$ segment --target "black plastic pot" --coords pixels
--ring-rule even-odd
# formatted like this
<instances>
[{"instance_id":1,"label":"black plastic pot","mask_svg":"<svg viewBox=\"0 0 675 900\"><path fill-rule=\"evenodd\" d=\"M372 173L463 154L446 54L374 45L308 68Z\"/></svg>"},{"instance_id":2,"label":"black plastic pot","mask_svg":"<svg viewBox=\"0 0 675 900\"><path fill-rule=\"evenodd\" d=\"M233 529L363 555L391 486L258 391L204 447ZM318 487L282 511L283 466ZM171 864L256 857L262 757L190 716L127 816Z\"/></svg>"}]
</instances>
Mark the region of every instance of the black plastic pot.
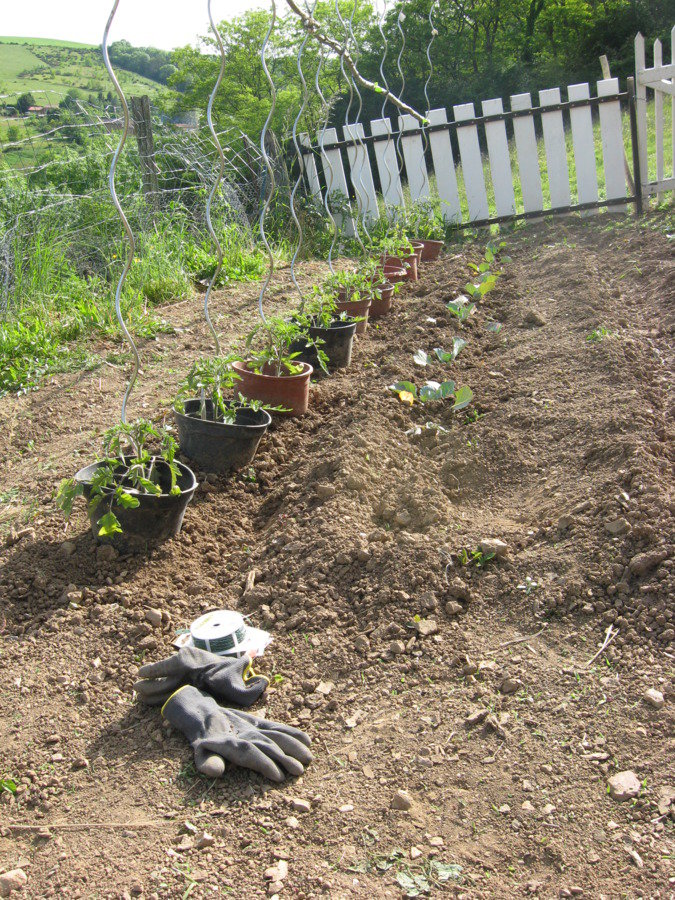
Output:
<instances>
[{"instance_id":1,"label":"black plastic pot","mask_svg":"<svg viewBox=\"0 0 675 900\"><path fill-rule=\"evenodd\" d=\"M205 401L207 420L200 419L201 403L199 399L191 399L184 402L184 413L174 410L179 436L179 441L182 452L207 472L222 474L232 469L237 469L251 464L261 439L271 422L271 416L264 410L257 411L245 406L236 406L235 421L231 424L213 420L213 402L209 399Z\"/></svg>"},{"instance_id":2,"label":"black plastic pot","mask_svg":"<svg viewBox=\"0 0 675 900\"><path fill-rule=\"evenodd\" d=\"M358 323L351 319L336 319L327 327L310 327L308 330L311 337L324 342L318 346L328 356L328 365L329 369L345 368L350 365L354 337ZM315 347L307 347L302 340L292 344L291 351L300 353L298 359L313 366L316 372L320 370Z\"/></svg>"},{"instance_id":3,"label":"black plastic pot","mask_svg":"<svg viewBox=\"0 0 675 900\"><path fill-rule=\"evenodd\" d=\"M157 466L162 493L158 495L138 494L139 506L134 508L123 508L104 495L95 510L89 510L89 516L93 535L97 541L111 543L124 548L133 549L159 543L178 535L181 529L186 508L193 496L197 485L196 478L191 469L181 463L177 463L179 470L177 484L181 492L178 496L169 494L170 476L168 465L160 459ZM100 538L98 521L111 507L120 524L123 533L108 537ZM83 496L89 501L91 482L95 472L102 465L98 461L78 471L74 479L84 486Z\"/></svg>"}]
</instances>

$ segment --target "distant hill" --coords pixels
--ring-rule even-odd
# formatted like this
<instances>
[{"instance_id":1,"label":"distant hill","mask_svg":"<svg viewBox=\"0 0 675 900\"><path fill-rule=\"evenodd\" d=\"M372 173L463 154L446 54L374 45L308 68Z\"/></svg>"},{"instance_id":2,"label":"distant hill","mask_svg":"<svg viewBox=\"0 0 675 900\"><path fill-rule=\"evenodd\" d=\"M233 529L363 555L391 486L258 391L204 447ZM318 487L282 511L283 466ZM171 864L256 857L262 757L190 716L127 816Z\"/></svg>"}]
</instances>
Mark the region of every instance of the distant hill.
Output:
<instances>
[{"instance_id":1,"label":"distant hill","mask_svg":"<svg viewBox=\"0 0 675 900\"><path fill-rule=\"evenodd\" d=\"M16 37L0 37L0 100L9 100L24 92L32 92L38 105L57 105L73 88L80 92L82 99L94 102L107 95L113 89L102 61L100 48L96 46L51 39ZM147 94L153 97L161 91L163 86L158 82L129 70L119 63L113 63L122 86L127 94ZM129 65L135 65L136 56L128 54ZM150 52L159 54L164 51L154 51L150 47Z\"/></svg>"}]
</instances>

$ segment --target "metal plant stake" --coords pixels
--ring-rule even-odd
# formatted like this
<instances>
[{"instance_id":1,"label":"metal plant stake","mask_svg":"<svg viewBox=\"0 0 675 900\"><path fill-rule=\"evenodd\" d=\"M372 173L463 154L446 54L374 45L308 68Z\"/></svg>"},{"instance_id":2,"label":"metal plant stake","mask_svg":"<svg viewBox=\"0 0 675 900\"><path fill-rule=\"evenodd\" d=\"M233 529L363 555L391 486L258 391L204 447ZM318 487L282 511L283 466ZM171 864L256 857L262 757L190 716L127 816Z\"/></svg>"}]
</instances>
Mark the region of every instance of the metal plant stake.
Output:
<instances>
[{"instance_id":1,"label":"metal plant stake","mask_svg":"<svg viewBox=\"0 0 675 900\"><path fill-rule=\"evenodd\" d=\"M122 332L131 349L134 361L132 373L124 395L121 411L121 422L126 423L126 411L128 400L137 378L140 367L140 361L138 351L121 313L121 293L134 258L135 244L133 233L119 201L116 190L115 179L117 163L128 136L130 121L128 103L110 62L108 50L109 32L120 1L115 0L105 27L102 44L102 52L104 64L122 105L123 113L123 131L114 153L109 172L108 180L111 197L121 220L129 245L126 261L118 282L115 294L115 313Z\"/></svg>"}]
</instances>

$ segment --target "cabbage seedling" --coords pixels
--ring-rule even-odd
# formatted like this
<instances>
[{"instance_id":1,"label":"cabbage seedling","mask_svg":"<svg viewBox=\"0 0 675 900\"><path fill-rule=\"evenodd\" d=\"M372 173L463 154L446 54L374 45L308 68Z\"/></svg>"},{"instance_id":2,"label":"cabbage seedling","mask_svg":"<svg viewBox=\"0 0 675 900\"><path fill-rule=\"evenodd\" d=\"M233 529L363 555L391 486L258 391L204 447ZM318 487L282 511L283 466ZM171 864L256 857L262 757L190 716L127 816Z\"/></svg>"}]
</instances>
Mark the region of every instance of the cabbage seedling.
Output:
<instances>
[{"instance_id":1,"label":"cabbage seedling","mask_svg":"<svg viewBox=\"0 0 675 900\"><path fill-rule=\"evenodd\" d=\"M467 342L463 339L456 336L453 340L452 348L449 352L439 347L434 349L434 353L441 363L450 363L454 361L465 346Z\"/></svg>"},{"instance_id":2,"label":"cabbage seedling","mask_svg":"<svg viewBox=\"0 0 675 900\"><path fill-rule=\"evenodd\" d=\"M464 295L459 295L455 301L451 301L447 304L447 308L451 314L457 317L461 323L467 320L475 311L476 307L474 303L470 303L468 298Z\"/></svg>"},{"instance_id":3,"label":"cabbage seedling","mask_svg":"<svg viewBox=\"0 0 675 900\"><path fill-rule=\"evenodd\" d=\"M409 381L403 381L390 385L388 389L397 394L401 402L413 406L415 402L424 403L439 401L454 397L452 409L457 410L465 408L473 398L473 391L467 386L456 388L454 381L450 380L441 383L434 381L427 381L419 390L415 384Z\"/></svg>"}]
</instances>

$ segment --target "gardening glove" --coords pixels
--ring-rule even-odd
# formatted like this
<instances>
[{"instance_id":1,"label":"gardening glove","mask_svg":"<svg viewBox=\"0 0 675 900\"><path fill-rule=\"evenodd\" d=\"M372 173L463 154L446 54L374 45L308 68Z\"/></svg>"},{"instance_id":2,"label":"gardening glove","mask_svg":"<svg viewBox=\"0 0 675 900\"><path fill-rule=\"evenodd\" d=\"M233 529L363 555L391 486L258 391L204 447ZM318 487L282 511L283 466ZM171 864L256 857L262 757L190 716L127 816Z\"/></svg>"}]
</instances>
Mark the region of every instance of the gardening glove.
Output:
<instances>
[{"instance_id":1,"label":"gardening glove","mask_svg":"<svg viewBox=\"0 0 675 900\"><path fill-rule=\"evenodd\" d=\"M241 658L223 657L201 649L185 647L168 659L142 666L138 674L144 679L135 683L134 688L144 702L153 705L160 705L181 686L191 685L207 692L217 699L242 706L251 706L266 690L269 680L253 671L251 657L245 653Z\"/></svg>"},{"instance_id":2,"label":"gardening glove","mask_svg":"<svg viewBox=\"0 0 675 900\"><path fill-rule=\"evenodd\" d=\"M309 749L310 739L308 735L296 728L256 717L246 713L220 707L212 697L202 694L195 686L184 686L170 696L162 708L162 716L185 735L193 750L197 771L209 777L220 777L225 769L225 761L253 770L275 782L282 782L287 774L298 776L304 772L304 768L313 758Z\"/></svg>"}]
</instances>

